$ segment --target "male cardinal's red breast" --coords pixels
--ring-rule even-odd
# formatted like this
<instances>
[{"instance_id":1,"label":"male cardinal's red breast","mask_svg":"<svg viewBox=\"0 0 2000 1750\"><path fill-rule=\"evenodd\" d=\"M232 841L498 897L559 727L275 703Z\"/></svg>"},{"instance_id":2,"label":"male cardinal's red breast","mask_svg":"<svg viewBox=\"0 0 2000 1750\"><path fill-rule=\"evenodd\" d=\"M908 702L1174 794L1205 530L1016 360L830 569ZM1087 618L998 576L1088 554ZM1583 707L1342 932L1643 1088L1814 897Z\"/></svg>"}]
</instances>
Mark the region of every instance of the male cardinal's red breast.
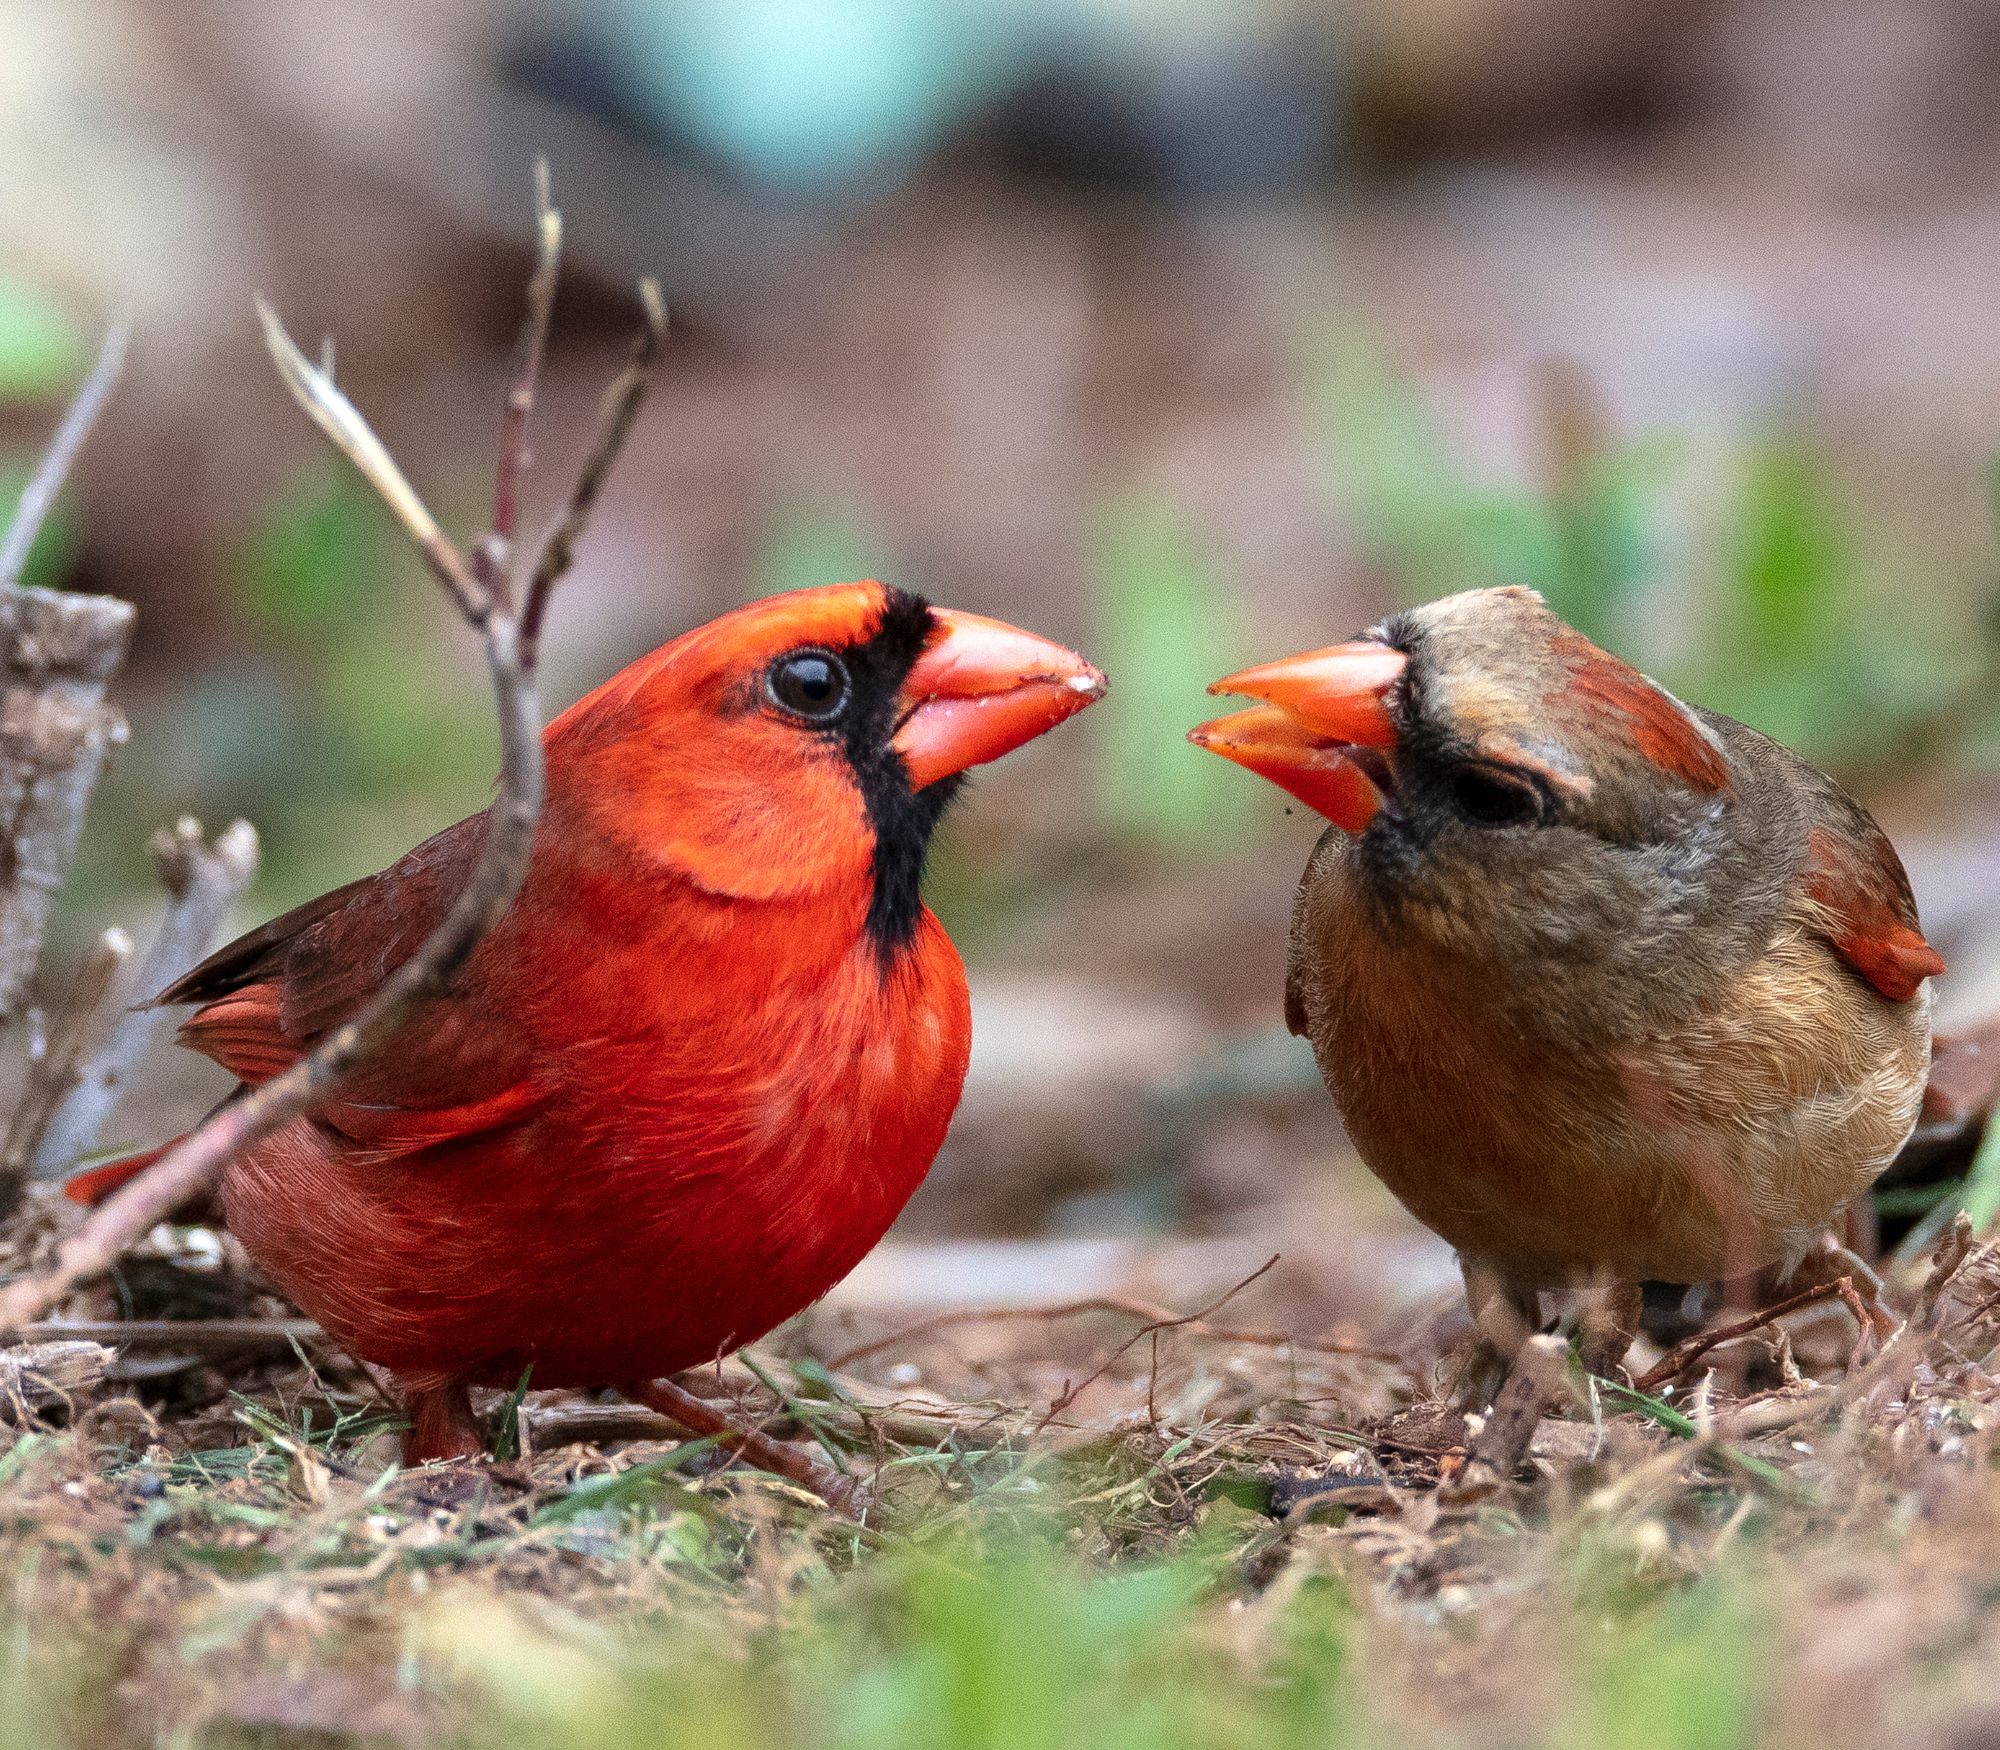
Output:
<instances>
[{"instance_id":1,"label":"male cardinal's red breast","mask_svg":"<svg viewBox=\"0 0 2000 1750\"><path fill-rule=\"evenodd\" d=\"M1829 779L1754 729L1682 702L1557 619L1529 590L1465 592L1395 616L1357 641L1240 672L1213 687L1260 703L1191 732L1194 742L1270 778L1334 822L1312 854L1294 909L1285 1009L1292 1030L1308 1037L1363 1159L1413 1213L1458 1248L1481 1328L1536 1326L1539 1291L1594 1277L1615 1285L1586 1358L1612 1366L1628 1344L1643 1278L1690 1284L1775 1264L1794 1269L1837 1214L1887 1165L1913 1126L1930 1046L1928 978L1944 967L1923 937L1903 865L1874 820Z\"/></svg>"},{"instance_id":2,"label":"male cardinal's red breast","mask_svg":"<svg viewBox=\"0 0 2000 1750\"><path fill-rule=\"evenodd\" d=\"M546 731L547 797L525 886L452 987L324 1105L235 1160L221 1184L227 1224L266 1273L356 1355L391 1370L408 1399L411 1461L476 1450L466 1385L512 1385L531 1362L536 1385L613 1385L687 1369L755 1339L823 1294L875 1244L928 1170L960 1095L969 1049L968 993L959 956L918 893L929 838L969 767L1007 753L1100 697L1104 678L1076 654L1028 633L868 582L776 596L724 615L639 660L557 718ZM316 899L222 949L157 999L199 1005L180 1037L253 1085L279 1073L345 1017L426 937L461 889L487 831L483 813L443 831L387 870ZM83 1181L86 1197L134 1169L124 1162Z\"/></svg>"}]
</instances>

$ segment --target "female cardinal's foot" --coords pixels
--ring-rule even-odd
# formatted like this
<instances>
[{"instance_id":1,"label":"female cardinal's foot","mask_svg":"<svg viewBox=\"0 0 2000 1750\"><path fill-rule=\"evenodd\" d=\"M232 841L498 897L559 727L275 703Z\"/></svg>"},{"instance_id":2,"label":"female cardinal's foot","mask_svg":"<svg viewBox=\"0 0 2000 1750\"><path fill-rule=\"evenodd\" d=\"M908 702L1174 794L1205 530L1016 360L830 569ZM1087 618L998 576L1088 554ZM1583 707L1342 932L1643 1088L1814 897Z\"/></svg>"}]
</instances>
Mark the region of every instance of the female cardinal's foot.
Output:
<instances>
[{"instance_id":1,"label":"female cardinal's foot","mask_svg":"<svg viewBox=\"0 0 2000 1750\"><path fill-rule=\"evenodd\" d=\"M741 1425L707 1399L695 1395L672 1379L659 1379L621 1387L625 1395L653 1409L699 1436L716 1436L718 1444L752 1466L776 1474L819 1496L834 1511L857 1522L865 1521L872 1500L860 1483L811 1458L800 1448Z\"/></svg>"},{"instance_id":2,"label":"female cardinal's foot","mask_svg":"<svg viewBox=\"0 0 2000 1750\"><path fill-rule=\"evenodd\" d=\"M1455 1407L1480 1411L1493 1403L1523 1342L1537 1331L1541 1317L1538 1291L1511 1282L1505 1274L1481 1259L1461 1256L1459 1262L1474 1328L1446 1357L1442 1371Z\"/></svg>"},{"instance_id":3,"label":"female cardinal's foot","mask_svg":"<svg viewBox=\"0 0 2000 1750\"><path fill-rule=\"evenodd\" d=\"M1601 1282L1579 1289L1577 1299L1578 1354L1585 1370L1595 1377L1609 1377L1622 1364L1639 1330L1644 1306L1643 1286L1636 1282Z\"/></svg>"}]
</instances>

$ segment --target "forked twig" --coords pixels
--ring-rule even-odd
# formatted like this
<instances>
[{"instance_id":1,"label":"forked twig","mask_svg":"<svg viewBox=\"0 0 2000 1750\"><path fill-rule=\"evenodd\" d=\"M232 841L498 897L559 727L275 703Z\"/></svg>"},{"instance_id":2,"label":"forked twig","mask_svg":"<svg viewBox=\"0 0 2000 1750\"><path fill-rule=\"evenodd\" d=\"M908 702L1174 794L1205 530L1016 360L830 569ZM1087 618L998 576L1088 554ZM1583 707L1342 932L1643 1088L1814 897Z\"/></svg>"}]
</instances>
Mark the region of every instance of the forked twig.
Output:
<instances>
[{"instance_id":1,"label":"forked twig","mask_svg":"<svg viewBox=\"0 0 2000 1750\"><path fill-rule=\"evenodd\" d=\"M1402 1365L1405 1358L1393 1351L1337 1339L1300 1336L1276 1329L1218 1326L1199 1316L1184 1318L1168 1309L1141 1300L1119 1296L1092 1296L1044 1306L996 1307L950 1310L822 1360L822 1366L840 1372L860 1361L950 1328L1007 1321L1048 1321L1097 1313L1135 1317L1147 1323L1149 1330L1173 1328L1219 1341L1258 1347L1293 1348L1307 1352L1369 1359Z\"/></svg>"},{"instance_id":2,"label":"forked twig","mask_svg":"<svg viewBox=\"0 0 2000 1750\"><path fill-rule=\"evenodd\" d=\"M563 235L562 216L551 204L549 170L545 159L537 159L534 171L536 208L536 261L527 292L527 306L516 345L514 368L503 411L490 531L474 548L474 564L487 586L511 600L511 567L521 482L530 463L526 429L534 406L559 275Z\"/></svg>"},{"instance_id":3,"label":"forked twig","mask_svg":"<svg viewBox=\"0 0 2000 1750\"><path fill-rule=\"evenodd\" d=\"M1038 1435L1059 1415L1069 1408L1083 1392L1109 1371L1112 1366L1141 1341L1157 1332L1199 1324L1272 1270L1280 1260L1280 1254L1274 1254L1259 1267L1204 1307L1188 1315L1172 1315L1150 1321L1137 1329L1092 1372L1074 1384L1067 1382L1039 1421L1034 1432Z\"/></svg>"},{"instance_id":4,"label":"forked twig","mask_svg":"<svg viewBox=\"0 0 2000 1750\"><path fill-rule=\"evenodd\" d=\"M233 1157L313 1107L396 1032L426 1000L440 994L511 904L527 870L544 783L534 652L498 587L484 583L443 531L364 418L322 369L309 362L261 299L258 306L272 358L293 397L382 497L469 624L481 634L499 722L502 766L478 863L441 924L357 1011L287 1071L228 1102L112 1195L63 1241L49 1267L0 1289L0 1335L42 1315L77 1284L109 1268L130 1245L182 1203L210 1187ZM616 438L601 432L587 466L601 478L616 453ZM538 566L544 603L567 562ZM526 421L507 419L504 442L525 445ZM619 408L618 435L628 428L637 397ZM648 293L648 334L653 333L657 290Z\"/></svg>"},{"instance_id":5,"label":"forked twig","mask_svg":"<svg viewBox=\"0 0 2000 1750\"><path fill-rule=\"evenodd\" d=\"M638 284L644 320L633 341L626 364L607 391L600 406L598 436L573 484L564 508L544 538L521 607L521 644L531 663L537 651L542 623L554 585L570 567L576 545L646 393L667 330L668 314L658 282L648 277Z\"/></svg>"},{"instance_id":6,"label":"forked twig","mask_svg":"<svg viewBox=\"0 0 2000 1750\"><path fill-rule=\"evenodd\" d=\"M1634 1382L1635 1389L1649 1392L1681 1375L1699 1359L1716 1348L1770 1326L1792 1312L1839 1296L1841 1279L1814 1286L1762 1310L1684 1339ZM1868 1327L1864 1316L1863 1329Z\"/></svg>"}]
</instances>

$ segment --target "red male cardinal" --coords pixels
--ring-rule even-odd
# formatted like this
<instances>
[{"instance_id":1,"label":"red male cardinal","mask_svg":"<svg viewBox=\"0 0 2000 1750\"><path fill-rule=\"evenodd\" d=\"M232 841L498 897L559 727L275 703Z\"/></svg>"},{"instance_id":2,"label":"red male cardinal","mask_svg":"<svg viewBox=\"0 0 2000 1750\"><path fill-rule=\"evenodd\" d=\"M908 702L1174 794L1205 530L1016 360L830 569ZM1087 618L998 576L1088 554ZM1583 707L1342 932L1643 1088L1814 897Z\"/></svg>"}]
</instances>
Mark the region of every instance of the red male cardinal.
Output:
<instances>
[{"instance_id":1,"label":"red male cardinal","mask_svg":"<svg viewBox=\"0 0 2000 1750\"><path fill-rule=\"evenodd\" d=\"M868 582L774 596L725 615L642 657L546 729L547 800L525 886L454 985L326 1103L231 1164L220 1188L228 1225L274 1282L357 1356L391 1370L408 1402L410 1462L477 1451L467 1385L512 1385L531 1363L536 1386L611 1386L675 1373L752 1341L823 1294L876 1243L929 1169L960 1095L969 1048L968 992L958 954L918 892L928 843L966 768L1003 755L1099 698L1104 677L1073 652L1022 631ZM464 884L488 825L480 813L429 839L387 870L316 899L220 950L157 999L199 1005L180 1036L252 1086L282 1071L346 1016L431 932ZM85 1176L86 1199L136 1171L145 1157Z\"/></svg>"},{"instance_id":2,"label":"red male cardinal","mask_svg":"<svg viewBox=\"0 0 2000 1750\"><path fill-rule=\"evenodd\" d=\"M1315 848L1295 904L1284 1011L1293 1032L1308 1037L1363 1159L1413 1213L1458 1249L1478 1326L1493 1339L1539 1325L1538 1291L1592 1279L1610 1286L1585 1337L1586 1360L1601 1372L1621 1359L1636 1323L1641 1280L1693 1283L1801 1261L1836 1215L1888 1164L1913 1126L1924 1086L1930 1036L1928 979L1944 966L1922 935L1904 867L1874 820L1830 780L1754 729L1682 702L1557 619L1530 590L1465 592L1395 616L1355 641L1232 674L1211 688L1261 703L1192 731L1192 741L1271 779L1335 823Z\"/></svg>"}]
</instances>

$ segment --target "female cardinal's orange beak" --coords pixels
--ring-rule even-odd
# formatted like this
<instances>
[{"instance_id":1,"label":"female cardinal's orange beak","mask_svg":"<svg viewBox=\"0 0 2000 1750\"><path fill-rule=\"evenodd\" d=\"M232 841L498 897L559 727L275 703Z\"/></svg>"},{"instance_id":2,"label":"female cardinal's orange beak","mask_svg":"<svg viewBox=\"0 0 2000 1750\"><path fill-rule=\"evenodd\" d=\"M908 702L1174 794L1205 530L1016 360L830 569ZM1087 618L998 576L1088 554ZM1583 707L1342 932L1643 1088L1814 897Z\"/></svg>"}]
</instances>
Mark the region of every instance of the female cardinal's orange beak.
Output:
<instances>
[{"instance_id":1,"label":"female cardinal's orange beak","mask_svg":"<svg viewBox=\"0 0 2000 1750\"><path fill-rule=\"evenodd\" d=\"M933 608L933 620L941 630L912 665L900 694L901 717L891 743L902 759L912 788L921 789L940 779L997 758L1050 729L1104 695L1107 684L1103 674L1073 651L1007 624L973 614Z\"/></svg>"},{"instance_id":2,"label":"female cardinal's orange beak","mask_svg":"<svg viewBox=\"0 0 2000 1750\"><path fill-rule=\"evenodd\" d=\"M1357 761L1354 749L1391 749L1398 739L1386 698L1407 665L1406 654L1365 638L1245 670L1211 684L1210 693L1243 695L1264 701L1261 705L1206 723L1189 732L1189 741L1261 774L1351 834L1363 831L1380 808L1387 769L1379 754Z\"/></svg>"}]
</instances>

